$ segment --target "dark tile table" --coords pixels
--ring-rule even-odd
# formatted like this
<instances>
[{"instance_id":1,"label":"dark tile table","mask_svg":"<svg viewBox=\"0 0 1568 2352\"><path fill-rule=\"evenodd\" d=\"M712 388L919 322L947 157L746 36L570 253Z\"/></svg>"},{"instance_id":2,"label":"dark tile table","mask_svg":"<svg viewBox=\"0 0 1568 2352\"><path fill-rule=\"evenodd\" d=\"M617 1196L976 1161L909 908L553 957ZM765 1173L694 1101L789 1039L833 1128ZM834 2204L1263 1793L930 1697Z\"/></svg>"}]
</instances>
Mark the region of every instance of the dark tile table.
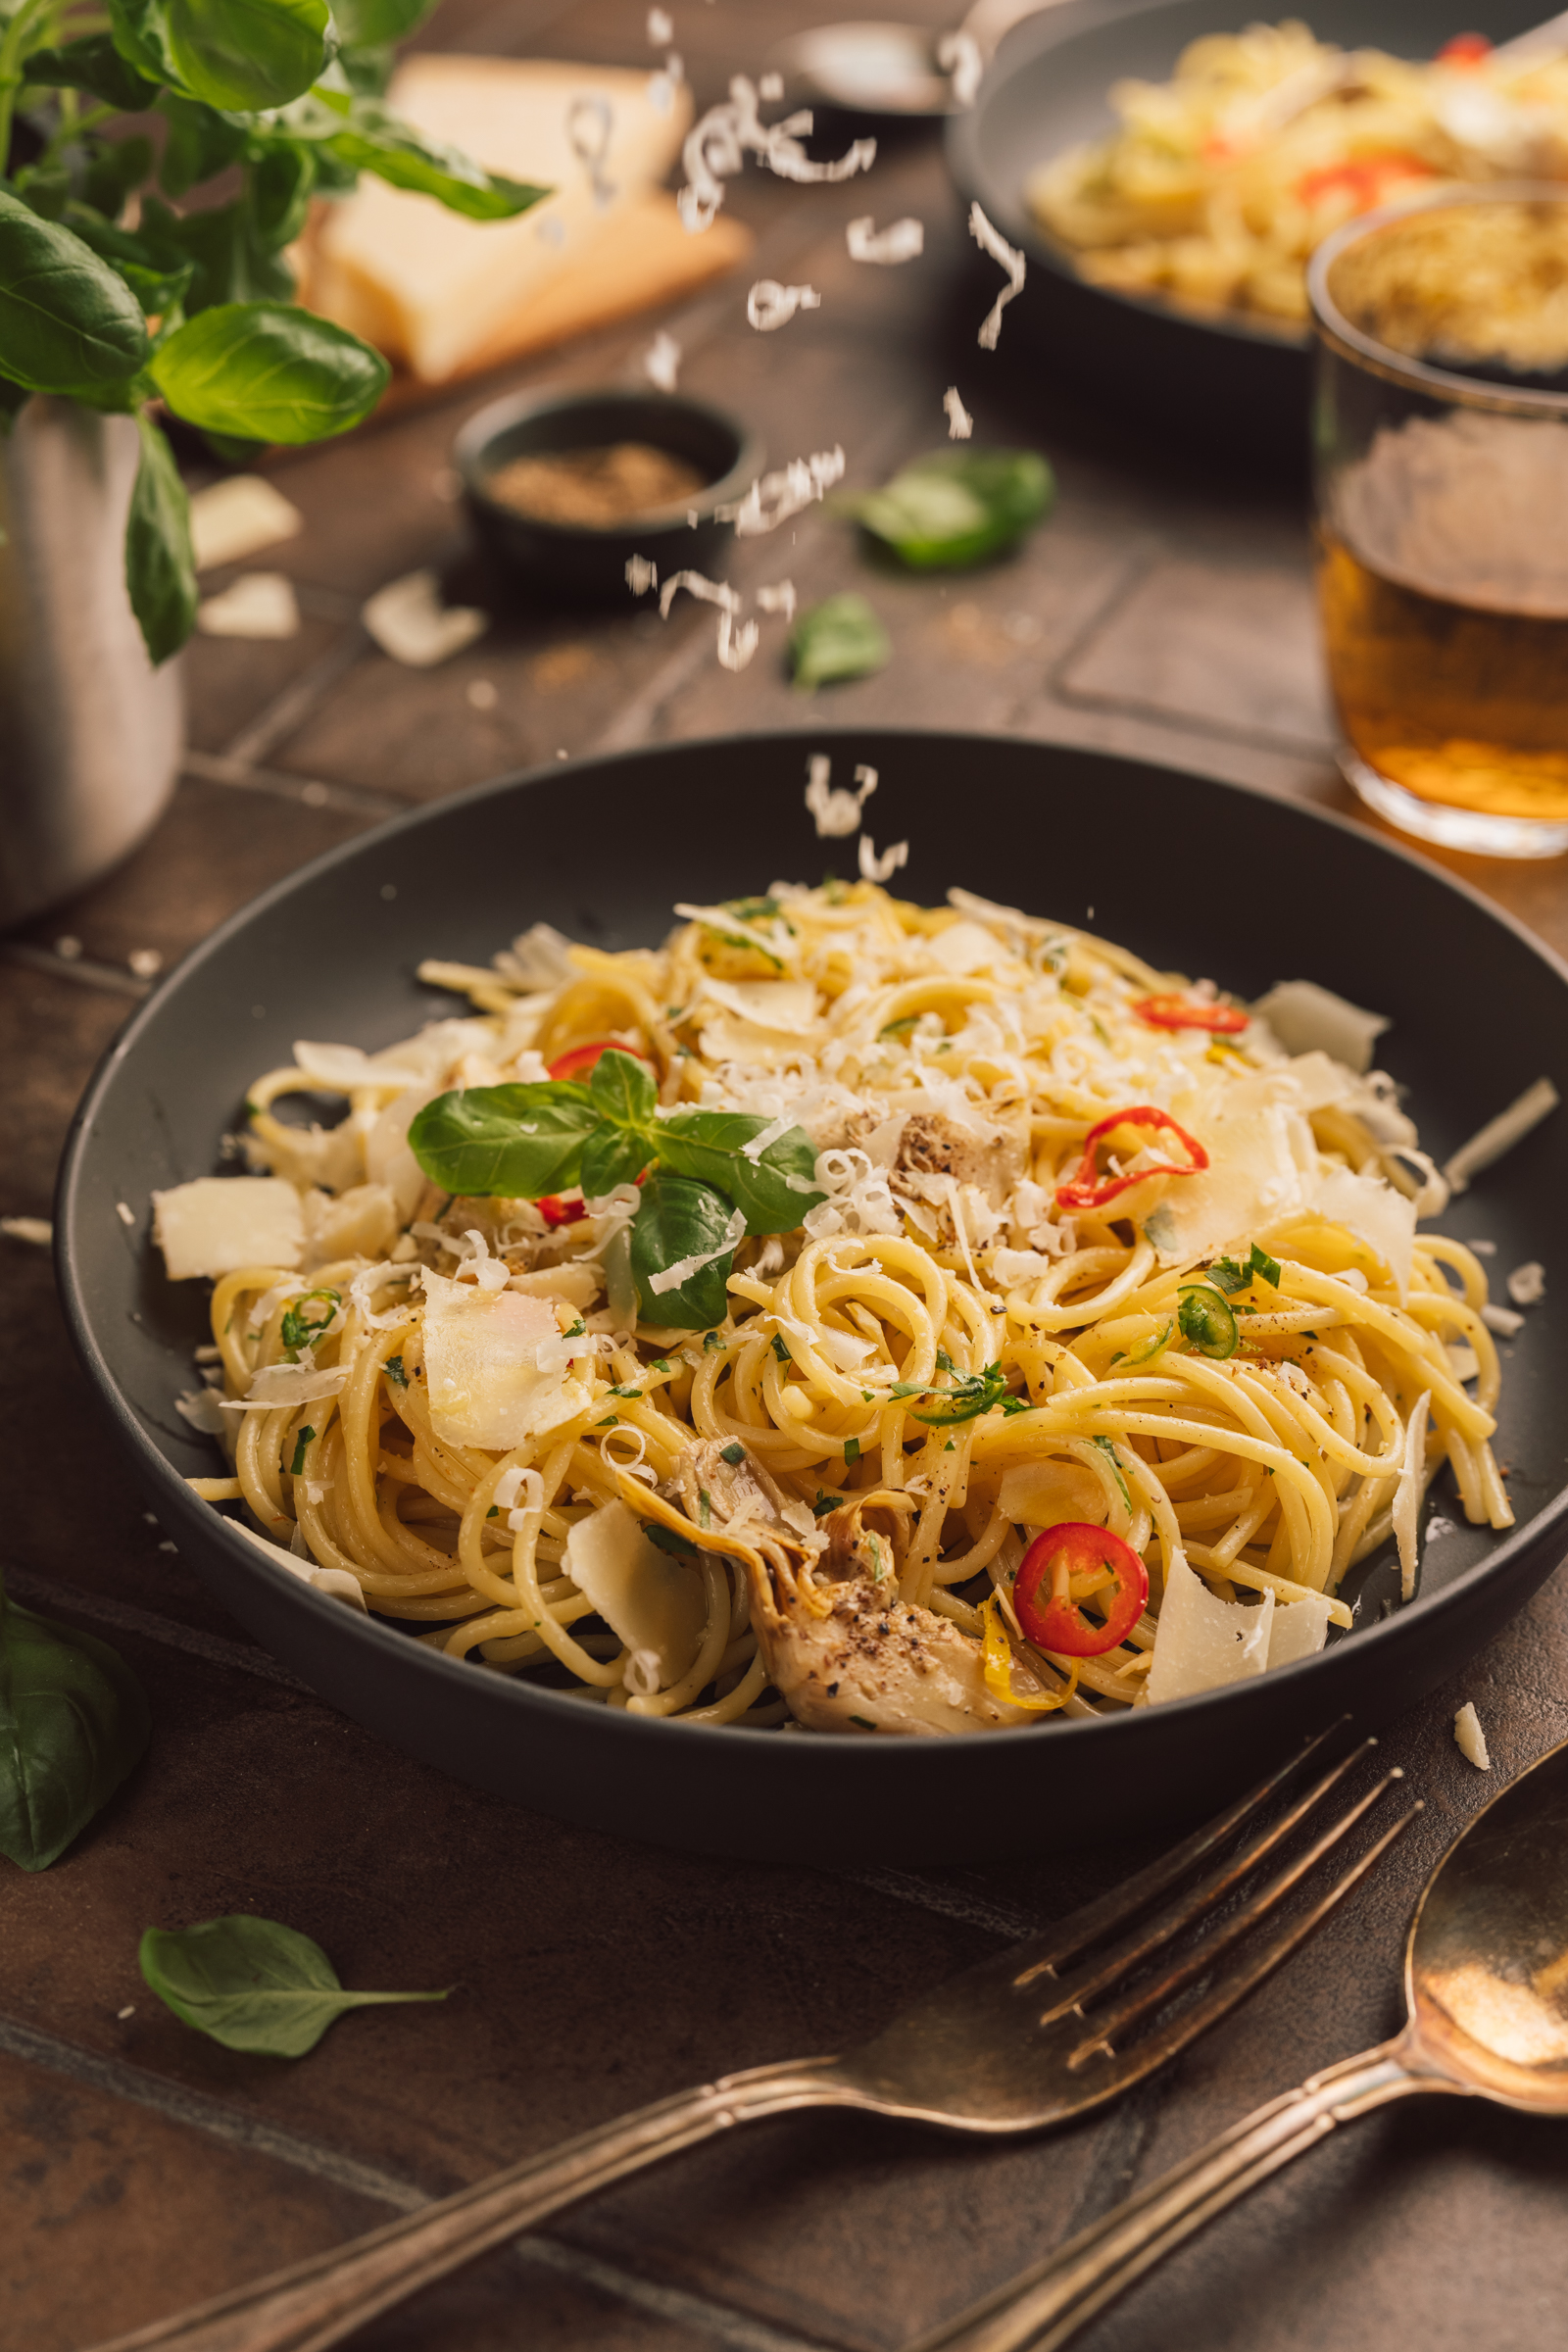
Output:
<instances>
[{"instance_id":1,"label":"dark tile table","mask_svg":"<svg viewBox=\"0 0 1568 2352\"><path fill-rule=\"evenodd\" d=\"M24 2352L70 2352L297 2256L702 2075L833 2045L872 2025L899 1997L1063 1912L1130 1866L1125 1850L919 1874L830 1875L670 1857L560 1826L543 1787L506 1807L378 1747L248 1644L203 1592L100 1439L62 1331L44 1252L3 1242L6 1558L17 1593L117 1641L150 1690L157 1727L146 1766L66 1861L36 1879L0 1864L0 2341ZM896 643L886 671L808 707L782 678L777 628L741 677L717 668L710 612L581 620L510 603L470 551L445 467L456 423L508 378L275 469L307 528L264 563L296 580L305 623L286 644L197 640L187 659L191 754L168 817L122 872L0 947L0 1032L10 1105L0 1212L43 1215L71 1104L144 984L128 959L172 961L255 891L388 812L552 755L829 716L964 725L1118 749L1339 808L1298 503L1138 443L973 344L986 302L934 144L899 139L864 185L800 189L751 173L730 197L760 233L754 274L817 285L823 306L772 338L752 333L733 282L663 321L686 349L682 382L746 411L779 461L841 441L857 485L943 438L942 390L956 380L984 437L1037 440L1058 467L1058 508L1014 563L946 583L867 574L845 524L815 510L774 539L736 546L737 581L792 575L802 599L867 584ZM893 2352L1261 2099L1391 2029L1407 1909L1434 1856L1502 1778L1568 1734L1568 1595L1552 1587L1481 1658L1388 1737L1428 1807L1382 1876L1221 2033L1105 2118L1032 2143L984 2150L863 2120L782 2121L599 2199L366 2334L381 2352L850 2348ZM1457 2103L1434 2103L1375 2118L1304 2161L1193 2244L1091 2331L1093 2352L1552 2352L1562 2342L1568 2132ZM298 2065L231 2055L184 2029L145 1991L134 1964L139 1931L239 1909L284 1918L322 1941L351 1984L458 1986L444 2008L351 2016ZM641 0L453 0L428 38L474 51L644 58ZM489 635L437 670L401 670L371 648L357 612L375 585L425 563L496 612ZM676 33L703 99L809 9L686 1ZM1568 945L1562 867L1466 869L1547 939ZM925 259L902 270L851 266L842 227L863 209L926 221ZM595 382L634 371L655 320L560 353L516 381ZM1459 1757L1449 1725L1465 1697L1480 1705L1497 1766L1486 1780Z\"/></svg>"}]
</instances>

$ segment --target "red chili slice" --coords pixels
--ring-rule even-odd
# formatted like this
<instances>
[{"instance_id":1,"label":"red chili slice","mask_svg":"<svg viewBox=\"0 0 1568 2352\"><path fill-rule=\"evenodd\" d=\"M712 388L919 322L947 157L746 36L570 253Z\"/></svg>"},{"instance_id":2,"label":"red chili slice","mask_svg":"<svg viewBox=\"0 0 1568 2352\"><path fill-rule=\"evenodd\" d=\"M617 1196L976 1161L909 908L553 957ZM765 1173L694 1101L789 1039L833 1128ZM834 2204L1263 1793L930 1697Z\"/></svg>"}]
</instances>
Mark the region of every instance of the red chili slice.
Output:
<instances>
[{"instance_id":1,"label":"red chili slice","mask_svg":"<svg viewBox=\"0 0 1568 2352\"><path fill-rule=\"evenodd\" d=\"M1147 1177L1163 1174L1186 1175L1205 1170L1209 1163L1205 1149L1162 1109L1143 1104L1123 1109L1097 1123L1086 1137L1083 1156L1076 1174L1055 1190L1056 1204L1069 1211L1099 1208ZM1114 1177L1102 1178L1098 1174L1097 1148L1103 1139L1123 1125L1148 1127L1173 1135L1190 1155L1187 1163L1167 1161Z\"/></svg>"},{"instance_id":2,"label":"red chili slice","mask_svg":"<svg viewBox=\"0 0 1568 2352\"><path fill-rule=\"evenodd\" d=\"M1404 182L1436 177L1434 169L1417 156L1396 152L1349 161L1307 172L1298 180L1296 192L1301 203L1311 208L1330 195L1348 195L1358 211L1372 210L1387 200L1390 190Z\"/></svg>"},{"instance_id":3,"label":"red chili slice","mask_svg":"<svg viewBox=\"0 0 1568 2352\"><path fill-rule=\"evenodd\" d=\"M1050 1528L1033 1541L1019 1568L1013 1590L1014 1608L1025 1635L1041 1648L1058 1655L1083 1657L1102 1654L1118 1645L1137 1623L1148 1601L1149 1578L1143 1561L1127 1543L1104 1528L1070 1521ZM1092 1592L1104 1593L1107 1578L1116 1586L1102 1626L1085 1616L1079 1603Z\"/></svg>"},{"instance_id":4,"label":"red chili slice","mask_svg":"<svg viewBox=\"0 0 1568 2352\"><path fill-rule=\"evenodd\" d=\"M1136 1003L1132 1008L1138 1017L1152 1027L1173 1031L1190 1028L1216 1034L1239 1034L1249 1026L1249 1014L1231 1005L1188 1000L1174 994L1153 995Z\"/></svg>"},{"instance_id":5,"label":"red chili slice","mask_svg":"<svg viewBox=\"0 0 1568 2352\"><path fill-rule=\"evenodd\" d=\"M549 1226L557 1227L580 1220L586 1213L586 1204L580 1197L574 1199L547 1195L539 1199L535 1204Z\"/></svg>"},{"instance_id":6,"label":"red chili slice","mask_svg":"<svg viewBox=\"0 0 1568 2352\"><path fill-rule=\"evenodd\" d=\"M1482 63L1492 52L1494 45L1487 36L1474 32L1455 35L1437 52L1437 62L1452 65L1473 66Z\"/></svg>"},{"instance_id":7,"label":"red chili slice","mask_svg":"<svg viewBox=\"0 0 1568 2352\"><path fill-rule=\"evenodd\" d=\"M568 1080L585 1077L591 1072L606 1052L613 1050L628 1054L651 1068L655 1066L648 1056L618 1040L608 1039L590 1042L568 1050L548 1065L548 1076L551 1081Z\"/></svg>"}]
</instances>

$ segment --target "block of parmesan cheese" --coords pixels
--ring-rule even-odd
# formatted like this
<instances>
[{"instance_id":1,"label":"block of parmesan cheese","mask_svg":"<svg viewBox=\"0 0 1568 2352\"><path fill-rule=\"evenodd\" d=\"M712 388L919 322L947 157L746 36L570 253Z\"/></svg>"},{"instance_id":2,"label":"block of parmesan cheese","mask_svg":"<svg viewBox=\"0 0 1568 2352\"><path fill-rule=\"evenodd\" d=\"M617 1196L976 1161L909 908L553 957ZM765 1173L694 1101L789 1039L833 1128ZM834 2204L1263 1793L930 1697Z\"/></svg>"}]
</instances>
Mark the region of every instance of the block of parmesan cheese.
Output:
<instances>
[{"instance_id":1,"label":"block of parmesan cheese","mask_svg":"<svg viewBox=\"0 0 1568 2352\"><path fill-rule=\"evenodd\" d=\"M612 227L616 216L659 183L678 154L693 110L688 88L641 71L443 55L416 55L398 68L387 102L429 138L462 150L489 170L554 190L548 198L512 220L475 222L447 210L432 198L397 189L367 173L352 197L330 207L308 270L310 306L359 333L427 383L443 381L462 369L470 354L504 339L508 322L532 297L574 269L579 251Z\"/></svg>"},{"instance_id":2,"label":"block of parmesan cheese","mask_svg":"<svg viewBox=\"0 0 1568 2352\"><path fill-rule=\"evenodd\" d=\"M201 1178L153 1195L155 1240L163 1251L170 1280L221 1276L245 1266L299 1267L306 1235L300 1196L293 1185L275 1177Z\"/></svg>"}]
</instances>

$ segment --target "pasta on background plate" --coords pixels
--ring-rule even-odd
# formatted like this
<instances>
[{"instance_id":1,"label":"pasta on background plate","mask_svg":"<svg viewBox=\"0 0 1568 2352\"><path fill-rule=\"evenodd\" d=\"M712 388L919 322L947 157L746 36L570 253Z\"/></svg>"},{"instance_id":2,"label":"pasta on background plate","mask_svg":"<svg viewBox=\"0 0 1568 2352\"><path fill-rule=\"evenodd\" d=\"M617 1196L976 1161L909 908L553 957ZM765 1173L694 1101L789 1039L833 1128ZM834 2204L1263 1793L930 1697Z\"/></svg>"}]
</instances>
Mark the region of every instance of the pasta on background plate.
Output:
<instances>
[{"instance_id":1,"label":"pasta on background plate","mask_svg":"<svg viewBox=\"0 0 1568 2352\"><path fill-rule=\"evenodd\" d=\"M1348 220L1383 205L1418 199L1443 187L1501 180L1568 180L1568 54L1495 55L1483 35L1460 33L1429 64L1409 63L1371 49L1348 52L1318 41L1303 23L1291 21L1203 37L1184 50L1170 82L1119 81L1108 93L1121 126L1106 137L1075 146L1036 171L1027 199L1039 221L1070 250L1081 275L1112 290L1160 296L1186 309L1238 312L1257 321L1298 329L1308 318L1303 268L1316 246Z\"/></svg>"},{"instance_id":2,"label":"pasta on background plate","mask_svg":"<svg viewBox=\"0 0 1568 2352\"><path fill-rule=\"evenodd\" d=\"M687 906L663 949L602 953L537 924L487 969L428 962L420 976L473 1006L379 1053L308 1043L250 1089L246 1176L201 1179L155 1198L170 1273L213 1277L211 1384L181 1401L188 1419L220 1437L232 1473L191 1482L244 1523L270 1559L448 1654L616 1708L690 1722L886 1734L1015 1728L1173 1698L1303 1657L1351 1621L1341 1581L1393 1535L1411 1593L1424 1489L1446 1463L1468 1518L1500 1529L1513 1518L1490 1446L1500 1378L1482 1265L1465 1246L1416 1230L1448 1197L1389 1079L1369 1067L1380 1021L1307 982L1285 982L1250 1009L1093 936L956 892L946 908L919 907L863 881ZM278 1110L300 1094L343 1099L335 1127L288 1125Z\"/></svg>"}]
</instances>

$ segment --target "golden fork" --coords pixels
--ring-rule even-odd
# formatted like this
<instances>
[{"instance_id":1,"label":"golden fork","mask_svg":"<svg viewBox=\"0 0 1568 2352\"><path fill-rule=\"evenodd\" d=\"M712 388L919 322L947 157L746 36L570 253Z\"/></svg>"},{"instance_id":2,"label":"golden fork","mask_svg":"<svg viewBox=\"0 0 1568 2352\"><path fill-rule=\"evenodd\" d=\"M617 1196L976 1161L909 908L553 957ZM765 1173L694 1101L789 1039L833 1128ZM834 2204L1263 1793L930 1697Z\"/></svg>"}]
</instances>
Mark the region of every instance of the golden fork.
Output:
<instances>
[{"instance_id":1,"label":"golden fork","mask_svg":"<svg viewBox=\"0 0 1568 2352\"><path fill-rule=\"evenodd\" d=\"M1014 1946L909 2003L876 2037L845 2055L762 2066L673 2096L589 2132L344 2245L98 2348L100 2352L322 2352L370 2319L570 2203L734 2126L798 2108L844 2105L963 2132L1000 2135L1032 2131L1093 2109L1148 2076L1227 2012L1300 1943L1370 1869L1420 1808L1413 1804L1323 1892L1245 1952L1232 1951L1401 1775L1393 1770L1194 1942L1165 1951L1181 1933L1217 1911L1376 1743L1367 1740L1228 1856L1221 1852L1333 1734L1329 1733L1171 1853L1042 1936ZM1204 1977L1208 1986L1169 2018L1159 2014L1179 1990Z\"/></svg>"}]
</instances>

